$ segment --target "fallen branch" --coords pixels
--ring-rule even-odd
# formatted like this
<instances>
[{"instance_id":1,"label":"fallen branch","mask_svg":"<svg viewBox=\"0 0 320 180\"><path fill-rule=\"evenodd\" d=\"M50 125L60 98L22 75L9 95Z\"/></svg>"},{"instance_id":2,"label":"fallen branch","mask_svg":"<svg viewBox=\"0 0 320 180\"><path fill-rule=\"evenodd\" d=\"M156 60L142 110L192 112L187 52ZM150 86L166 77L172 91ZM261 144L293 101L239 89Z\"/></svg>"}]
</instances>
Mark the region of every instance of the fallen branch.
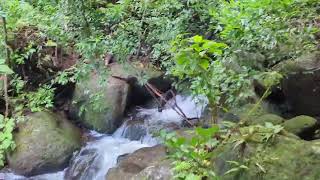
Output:
<instances>
[{"instance_id":1,"label":"fallen branch","mask_svg":"<svg viewBox=\"0 0 320 180\"><path fill-rule=\"evenodd\" d=\"M146 83L145 86L151 94L154 98L155 96L153 94L157 95L162 100L167 104L168 103L171 108L189 124L189 125L194 126L194 124L190 122L188 117L187 117L183 111L178 105L176 101L176 95L171 89L169 92L170 94L171 92L174 99L174 105L169 104L167 99L164 96L163 98L163 93L159 90L149 83ZM160 103L159 103L160 105L162 104ZM194 119L193 117L192 119Z\"/></svg>"}]
</instances>

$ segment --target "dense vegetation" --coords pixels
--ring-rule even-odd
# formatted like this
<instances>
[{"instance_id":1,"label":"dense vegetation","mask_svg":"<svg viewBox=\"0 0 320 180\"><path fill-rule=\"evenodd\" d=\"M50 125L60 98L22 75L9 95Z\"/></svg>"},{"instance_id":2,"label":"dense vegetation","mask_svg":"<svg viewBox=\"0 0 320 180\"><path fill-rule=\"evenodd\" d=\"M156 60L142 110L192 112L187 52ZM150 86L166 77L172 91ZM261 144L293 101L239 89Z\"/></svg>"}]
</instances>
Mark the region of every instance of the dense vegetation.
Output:
<instances>
[{"instance_id":1,"label":"dense vegetation","mask_svg":"<svg viewBox=\"0 0 320 180\"><path fill-rule=\"evenodd\" d=\"M4 84L2 88L3 97L1 106L4 117L0 117L0 166L4 165L4 153L14 148L12 133L15 123L22 120L22 115L28 112L34 112L54 107L54 98L59 86L87 78L93 69L106 79L105 56L111 53L117 61L126 64L133 62L152 65L166 72L168 76L175 78L177 87L183 90L189 89L194 95L205 95L208 99L214 121L219 111L226 111L252 100L252 81L257 80L263 83L267 95L271 87L277 84L283 76L273 68L284 61L292 60L306 53L319 49L320 5L318 0L173 0L123 0L115 1L95 0L91 1L81 0L0 0L1 31L0 36L0 71ZM187 179L218 178L208 162L213 155L211 150L223 142L220 138L211 138L219 133L219 128L214 126L205 130L200 128L196 129L196 136L190 142L172 135L162 135L167 139L167 143L172 149L178 178ZM281 131L281 127L269 125L265 127L257 127L266 129L264 143ZM236 166L228 173L249 168L236 162L229 162ZM76 59L76 63L71 66L65 65L67 59ZM142 84L147 77L140 76L139 79ZM244 141L239 138L239 145Z\"/></svg>"}]
</instances>

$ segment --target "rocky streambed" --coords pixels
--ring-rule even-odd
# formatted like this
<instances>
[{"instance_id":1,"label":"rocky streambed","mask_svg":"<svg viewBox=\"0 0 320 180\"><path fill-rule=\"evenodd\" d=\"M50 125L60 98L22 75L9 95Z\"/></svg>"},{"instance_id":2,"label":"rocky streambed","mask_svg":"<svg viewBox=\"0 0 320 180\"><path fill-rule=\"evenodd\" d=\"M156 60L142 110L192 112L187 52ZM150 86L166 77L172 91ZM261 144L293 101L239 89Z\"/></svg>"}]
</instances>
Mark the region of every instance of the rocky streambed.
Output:
<instances>
[{"instance_id":1,"label":"rocky streambed","mask_svg":"<svg viewBox=\"0 0 320 180\"><path fill-rule=\"evenodd\" d=\"M183 118L171 108L170 103L176 103L189 118L202 117L206 104L204 98L194 99L190 96L179 95L160 111L153 103L148 104L152 98L144 88L129 80L133 75L116 64L111 67L112 75L121 77L123 79L108 77L106 86L102 86L95 71L90 78L76 84L73 96L70 101L75 102L67 109L67 113L53 112L49 110L26 115L26 121L20 122L14 134L17 146L14 152L7 155L8 168L1 170L0 179L17 180L106 180L151 179L172 179L172 173L169 162L166 158L166 150L155 136L161 129L185 131L182 122ZM278 68L283 71L291 71L281 84L281 88L276 87L272 88L272 92L260 106L248 103L221 115L220 120L236 123L246 117L247 125L239 129L239 133L235 133L230 136L236 139L241 135L251 132L251 136L247 140L246 144L239 149L230 144L217 149L217 156L212 157L211 164L216 173L226 179L237 179L244 180L267 179L284 180L299 179L315 180L320 179L320 129L318 116L319 112L316 108L320 102L318 89L319 63L319 53L301 60L280 64ZM250 129L268 122L283 127L283 131L275 136L273 143L262 143L261 135L265 129L259 127L255 132ZM156 72L152 79L148 79L163 92L171 88L171 84L161 78ZM230 161L246 164L248 170L224 175L233 167ZM261 84L254 87L258 96L265 88ZM129 116L125 116L130 108L138 110ZM100 104L92 103L92 98L103 100ZM248 117L248 113L254 106L255 112ZM85 111L81 112L82 107L86 107ZM202 123L206 123L205 116Z\"/></svg>"},{"instance_id":2,"label":"rocky streambed","mask_svg":"<svg viewBox=\"0 0 320 180\"><path fill-rule=\"evenodd\" d=\"M59 144L59 137L53 139L57 141L47 144L40 142L47 141L46 136L50 136L51 139L53 135L46 135L51 129L40 129L36 127L29 128L23 127L21 140L33 147L17 147L18 152L15 152L9 159L10 166L15 170L1 173L0 177L11 180L61 180L65 179L84 180L88 180L117 179L119 172L127 175L123 177L140 176L139 173L152 173L148 176L159 176L158 169L151 169L146 172L140 172L149 167L153 167L155 163L159 163L165 160L166 149L160 145L160 141L151 134L162 129L174 129L181 126L183 118L168 106L160 113L157 108L149 108L145 109L141 108L135 116L136 120L131 120L127 119L112 135L99 133L95 131L90 131L87 136L89 140L84 144L80 150L76 151L80 146L80 137L77 133L78 129L70 129L70 134L66 134L69 131L63 130L64 134L58 130L54 130L61 138L65 144ZM191 97L178 95L175 100L186 114L191 117L200 117L206 104L199 104ZM36 125L33 121L39 121L43 123L42 116L55 118L53 113L47 112L43 112L32 115L32 121L27 122ZM36 136L39 140L33 138L32 142L25 142L28 136L24 133L40 133ZM60 118L56 118L50 123L55 122L54 126L70 127L59 122ZM64 167L59 162L69 163L63 171L57 171L59 167ZM71 160L66 161L65 158L71 153L67 151L74 152ZM114 168L118 163L120 167L125 167L126 172L122 172L120 168ZM169 176L171 171L163 171L160 167L160 171L167 172L162 175ZM49 153L47 159L43 159L43 156ZM40 175L35 173L43 172L50 172ZM164 168L170 169L168 162ZM50 161L54 161L49 168ZM71 138L70 142L65 136ZM37 145L38 152L34 150ZM31 132L23 132L29 129ZM27 176L21 176L22 173Z\"/></svg>"}]
</instances>

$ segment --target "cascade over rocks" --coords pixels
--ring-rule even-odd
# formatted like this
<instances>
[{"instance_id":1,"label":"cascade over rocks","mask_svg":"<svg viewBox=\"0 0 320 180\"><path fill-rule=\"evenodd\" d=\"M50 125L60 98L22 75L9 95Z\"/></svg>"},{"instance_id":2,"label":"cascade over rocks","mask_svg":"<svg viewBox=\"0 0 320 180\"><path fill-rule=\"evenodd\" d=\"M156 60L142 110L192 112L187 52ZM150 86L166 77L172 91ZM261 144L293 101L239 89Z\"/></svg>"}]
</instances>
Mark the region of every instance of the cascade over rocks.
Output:
<instances>
[{"instance_id":1,"label":"cascade over rocks","mask_svg":"<svg viewBox=\"0 0 320 180\"><path fill-rule=\"evenodd\" d=\"M27 116L25 121L18 124L18 130L14 135L14 139L16 143L16 147L14 151L7 156L9 167L17 174L28 176L51 172L61 170L66 166L74 151L81 147L81 134L79 129L74 126L67 120L63 117L49 111L44 111L31 114Z\"/></svg>"}]
</instances>

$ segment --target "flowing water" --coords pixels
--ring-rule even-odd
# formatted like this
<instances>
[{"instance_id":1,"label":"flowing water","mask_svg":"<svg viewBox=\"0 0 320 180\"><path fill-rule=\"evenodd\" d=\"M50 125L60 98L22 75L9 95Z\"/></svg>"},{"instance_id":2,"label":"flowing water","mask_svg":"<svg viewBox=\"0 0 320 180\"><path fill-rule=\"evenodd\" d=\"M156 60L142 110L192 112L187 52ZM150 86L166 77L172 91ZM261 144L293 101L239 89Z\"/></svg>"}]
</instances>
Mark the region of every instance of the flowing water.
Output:
<instances>
[{"instance_id":1,"label":"flowing water","mask_svg":"<svg viewBox=\"0 0 320 180\"><path fill-rule=\"evenodd\" d=\"M54 173L40 175L27 178L10 172L6 173L0 173L0 180L4 179L7 180L65 180L73 179L80 180L104 180L108 170L116 165L119 156L131 153L143 147L149 147L157 144L160 142L156 138L152 137L151 132L156 131L162 128L166 128L173 124L180 126L184 118L171 108L174 103L178 103L177 104L188 118L200 117L206 105L206 101L202 98L195 99L189 96L185 96L177 95L175 99L168 102L168 103L162 112L159 112L157 108L152 108L148 109L140 108L135 118L139 121L128 120L112 135L100 134L93 131L90 134L94 140L90 141L78 152L76 152L70 162L70 165L65 170Z\"/></svg>"}]
</instances>

